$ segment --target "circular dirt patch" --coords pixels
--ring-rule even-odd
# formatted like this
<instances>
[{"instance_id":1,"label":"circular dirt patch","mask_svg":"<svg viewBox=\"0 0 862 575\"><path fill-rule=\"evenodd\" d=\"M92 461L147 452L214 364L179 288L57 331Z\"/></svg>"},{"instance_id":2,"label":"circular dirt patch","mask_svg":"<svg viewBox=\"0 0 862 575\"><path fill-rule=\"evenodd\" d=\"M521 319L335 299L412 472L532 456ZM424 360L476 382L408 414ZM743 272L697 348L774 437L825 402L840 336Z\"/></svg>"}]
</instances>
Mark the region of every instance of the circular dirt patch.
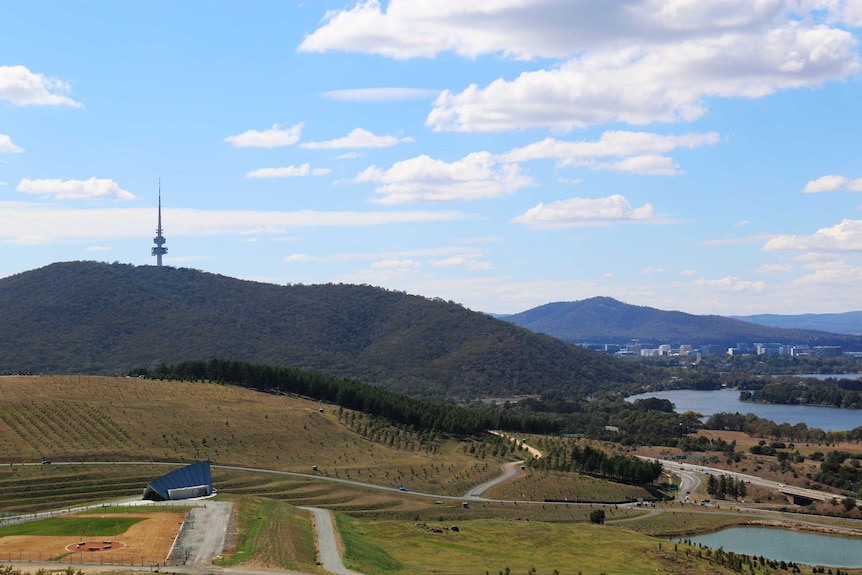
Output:
<instances>
[{"instance_id":1,"label":"circular dirt patch","mask_svg":"<svg viewBox=\"0 0 862 575\"><path fill-rule=\"evenodd\" d=\"M97 552L117 550L122 549L126 547L125 543L117 541L111 541L105 540L103 541L82 541L73 543L66 546L66 550L74 552Z\"/></svg>"}]
</instances>

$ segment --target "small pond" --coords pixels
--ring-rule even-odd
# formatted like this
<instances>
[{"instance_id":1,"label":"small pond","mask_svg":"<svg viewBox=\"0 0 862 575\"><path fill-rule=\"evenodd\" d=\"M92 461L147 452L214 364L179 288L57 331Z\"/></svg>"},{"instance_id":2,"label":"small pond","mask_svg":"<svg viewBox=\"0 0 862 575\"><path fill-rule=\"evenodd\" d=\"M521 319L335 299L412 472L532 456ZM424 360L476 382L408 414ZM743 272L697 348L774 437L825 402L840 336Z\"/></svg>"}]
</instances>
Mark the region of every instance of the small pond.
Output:
<instances>
[{"instance_id":1,"label":"small pond","mask_svg":"<svg viewBox=\"0 0 862 575\"><path fill-rule=\"evenodd\" d=\"M831 536L773 528L755 527L732 527L713 533L682 538L674 538L674 541L690 540L694 545L702 545L714 549L721 548L725 551L782 561L811 565L819 565L828 567L857 568L862 567L862 534L857 538Z\"/></svg>"}]
</instances>

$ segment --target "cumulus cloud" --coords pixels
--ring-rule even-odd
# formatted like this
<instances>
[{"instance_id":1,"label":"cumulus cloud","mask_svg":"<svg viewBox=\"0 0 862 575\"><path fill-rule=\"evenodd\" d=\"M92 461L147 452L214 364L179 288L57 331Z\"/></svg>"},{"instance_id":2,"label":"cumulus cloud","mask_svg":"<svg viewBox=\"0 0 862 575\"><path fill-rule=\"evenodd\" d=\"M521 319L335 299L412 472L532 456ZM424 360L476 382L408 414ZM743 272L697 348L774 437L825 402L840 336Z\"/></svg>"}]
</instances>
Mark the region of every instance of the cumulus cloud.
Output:
<instances>
[{"instance_id":1,"label":"cumulus cloud","mask_svg":"<svg viewBox=\"0 0 862 575\"><path fill-rule=\"evenodd\" d=\"M263 168L250 171L246 174L245 178L283 178L313 176L320 176L329 174L331 170L324 168L311 168L310 164L306 163L299 166L292 166L273 168Z\"/></svg>"},{"instance_id":2,"label":"cumulus cloud","mask_svg":"<svg viewBox=\"0 0 862 575\"><path fill-rule=\"evenodd\" d=\"M514 162L543 159L558 159L563 166L587 159L607 157L646 156L666 153L679 148L691 149L720 142L719 134L712 132L702 134L694 133L679 135L667 135L638 131L617 131L605 131L597 141L566 141L550 138L512 150L500 156L505 161Z\"/></svg>"},{"instance_id":3,"label":"cumulus cloud","mask_svg":"<svg viewBox=\"0 0 862 575\"><path fill-rule=\"evenodd\" d=\"M335 50L376 54L396 59L431 58L448 51L471 59L490 54L518 60L550 59L548 67L528 71L511 80L500 78L484 87L473 85L458 93L446 90L439 95L425 123L437 130L464 131L498 131L546 126L562 130L610 122L638 123L692 121L704 115L708 97L761 97L783 89L817 85L854 74L861 68L854 35L836 25L859 25L862 10L856 0L685 0L681 1L635 0L625 2L552 0L512 1L495 0L415 2L407 0L360 0L350 9L328 11L321 23L297 48L303 53Z\"/></svg>"},{"instance_id":4,"label":"cumulus cloud","mask_svg":"<svg viewBox=\"0 0 862 575\"><path fill-rule=\"evenodd\" d=\"M68 83L57 79L34 73L24 66L0 66L0 100L5 100L19 106L38 105L62 105L76 107L83 107L80 103L72 99L66 95L71 89Z\"/></svg>"},{"instance_id":5,"label":"cumulus cloud","mask_svg":"<svg viewBox=\"0 0 862 575\"><path fill-rule=\"evenodd\" d=\"M409 0L390 0L384 10L380 0L359 0L352 9L327 12L319 28L305 38L297 50L303 52L322 52L333 50L376 54L398 59L433 57L448 50L471 59L486 54L498 54L515 59L560 58L570 56L590 47L619 45L623 41L656 42L730 30L762 27L775 19L784 2L777 0L754 2L747 0L708 0L666 3L653 0L610 2L603 0L534 0L530 2L490 0L467 2L460 0L437 0L433 2L417 2Z\"/></svg>"},{"instance_id":6,"label":"cumulus cloud","mask_svg":"<svg viewBox=\"0 0 862 575\"><path fill-rule=\"evenodd\" d=\"M415 138L409 137L398 137L387 135L381 136L360 128L356 128L346 136L328 141L303 143L299 147L310 149L331 149L350 148L354 149L363 148L380 148L391 147L403 143L413 142Z\"/></svg>"},{"instance_id":7,"label":"cumulus cloud","mask_svg":"<svg viewBox=\"0 0 862 575\"><path fill-rule=\"evenodd\" d=\"M132 200L135 196L131 193L120 188L117 183L109 179L98 179L94 177L87 180L72 180L44 179L32 180L23 178L17 187L18 192L44 196L50 196L59 199L79 199L92 200L99 199Z\"/></svg>"},{"instance_id":8,"label":"cumulus cloud","mask_svg":"<svg viewBox=\"0 0 862 575\"><path fill-rule=\"evenodd\" d=\"M856 287L862 279L862 267L849 264L842 260L818 262L806 266L811 272L794 280L794 284L801 285L807 285L846 286L852 289Z\"/></svg>"},{"instance_id":9,"label":"cumulus cloud","mask_svg":"<svg viewBox=\"0 0 862 575\"><path fill-rule=\"evenodd\" d=\"M184 236L209 237L213 236L262 234L280 236L301 228L330 227L362 227L397 224L417 224L461 220L468 218L459 211L323 211L307 210L288 212L275 211L203 210L176 208L162 208L163 221L171 237ZM151 208L101 209L55 209L42 204L19 202L0 202L0 221L4 221L4 226L0 227L0 240L12 243L51 243L74 240L103 240L146 237L152 233L155 212Z\"/></svg>"},{"instance_id":10,"label":"cumulus cloud","mask_svg":"<svg viewBox=\"0 0 862 575\"><path fill-rule=\"evenodd\" d=\"M862 178L852 179L843 176L835 175L826 175L815 180L809 181L803 189L803 193L815 193L839 191L850 191L857 192L862 191Z\"/></svg>"},{"instance_id":11,"label":"cumulus cloud","mask_svg":"<svg viewBox=\"0 0 862 575\"><path fill-rule=\"evenodd\" d=\"M289 263L302 262L308 262L315 261L315 257L305 254L296 253L285 257L281 260Z\"/></svg>"},{"instance_id":12,"label":"cumulus cloud","mask_svg":"<svg viewBox=\"0 0 862 575\"><path fill-rule=\"evenodd\" d=\"M796 251L862 251L862 221L845 219L834 226L817 230L813 235L806 236L788 235L779 235L770 239L764 246L765 251L791 250Z\"/></svg>"},{"instance_id":13,"label":"cumulus cloud","mask_svg":"<svg viewBox=\"0 0 862 575\"><path fill-rule=\"evenodd\" d=\"M421 263L411 259L395 260L389 259L391 260L385 260L374 262L369 266L373 269L405 269L420 267Z\"/></svg>"},{"instance_id":14,"label":"cumulus cloud","mask_svg":"<svg viewBox=\"0 0 862 575\"><path fill-rule=\"evenodd\" d=\"M386 171L373 165L359 174L354 181L381 183L376 189L377 197L373 200L378 203L392 205L410 202L455 201L494 198L510 194L522 188L533 184L533 180L523 173L522 169L516 164L500 164L488 152L476 152L450 164L424 155L396 163Z\"/></svg>"},{"instance_id":15,"label":"cumulus cloud","mask_svg":"<svg viewBox=\"0 0 862 575\"><path fill-rule=\"evenodd\" d=\"M779 272L788 272L793 270L794 266L791 264L764 264L757 269L757 271L766 273Z\"/></svg>"},{"instance_id":16,"label":"cumulus cloud","mask_svg":"<svg viewBox=\"0 0 862 575\"><path fill-rule=\"evenodd\" d=\"M654 214L652 206L648 204L638 208L633 208L627 199L620 195L613 195L608 197L595 199L587 198L573 198L547 204L541 203L523 214L513 218L512 222L540 228L556 228L590 226L601 226L624 222L659 222L663 219Z\"/></svg>"},{"instance_id":17,"label":"cumulus cloud","mask_svg":"<svg viewBox=\"0 0 862 575\"><path fill-rule=\"evenodd\" d=\"M4 134L0 134L0 153L19 153L23 151L23 149L13 143L10 136Z\"/></svg>"},{"instance_id":18,"label":"cumulus cloud","mask_svg":"<svg viewBox=\"0 0 862 575\"><path fill-rule=\"evenodd\" d=\"M289 128L281 129L278 124L274 124L271 129L261 131L255 130L249 130L240 134L227 137L224 140L236 147L252 147L271 148L287 146L295 144L300 138L303 127L302 122Z\"/></svg>"},{"instance_id":19,"label":"cumulus cloud","mask_svg":"<svg viewBox=\"0 0 862 575\"><path fill-rule=\"evenodd\" d=\"M416 100L430 100L435 98L439 95L440 90L419 89L411 88L369 88L365 89L349 89L328 91L323 93L324 97L335 101L365 103L379 103L396 102Z\"/></svg>"},{"instance_id":20,"label":"cumulus cloud","mask_svg":"<svg viewBox=\"0 0 862 575\"><path fill-rule=\"evenodd\" d=\"M714 280L703 279L692 282L692 285L696 287L704 287L717 288L721 291L737 293L740 292L761 292L766 288L766 284L761 281L753 281L741 280L732 276L727 276L723 278Z\"/></svg>"},{"instance_id":21,"label":"cumulus cloud","mask_svg":"<svg viewBox=\"0 0 862 575\"><path fill-rule=\"evenodd\" d=\"M615 162L585 162L582 165L591 169L600 170L610 170L645 175L655 175L672 176L682 173L679 167L671 158L658 155L631 156Z\"/></svg>"},{"instance_id":22,"label":"cumulus cloud","mask_svg":"<svg viewBox=\"0 0 862 575\"><path fill-rule=\"evenodd\" d=\"M514 80L497 79L482 89L474 84L457 94L446 90L438 98L425 122L435 130L487 132L536 127L548 127L565 130L612 122L638 123L694 121L707 112L703 100L707 97L762 97L781 89L809 86L855 74L860 68L853 35L843 30L792 22L763 34L729 33L714 37L697 38L670 45L629 47L615 50L594 51L567 61L555 69L524 72Z\"/></svg>"}]
</instances>

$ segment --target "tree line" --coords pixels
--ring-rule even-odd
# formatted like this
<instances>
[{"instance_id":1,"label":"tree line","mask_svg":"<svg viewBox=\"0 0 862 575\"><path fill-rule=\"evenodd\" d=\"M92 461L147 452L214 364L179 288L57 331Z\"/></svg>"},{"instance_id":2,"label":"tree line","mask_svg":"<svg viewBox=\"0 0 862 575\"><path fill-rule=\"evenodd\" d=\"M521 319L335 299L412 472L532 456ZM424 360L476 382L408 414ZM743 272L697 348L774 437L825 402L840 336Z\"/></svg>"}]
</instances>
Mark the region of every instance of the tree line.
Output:
<instances>
[{"instance_id":1,"label":"tree line","mask_svg":"<svg viewBox=\"0 0 862 575\"><path fill-rule=\"evenodd\" d=\"M553 439L543 438L539 440L538 447L543 453L543 457L527 460L531 468L553 471L577 472L614 480L645 485L651 484L661 476L663 467L660 462L644 460L636 457L618 454L610 455L604 451L593 447L588 444L582 446L577 441L570 439Z\"/></svg>"},{"instance_id":2,"label":"tree line","mask_svg":"<svg viewBox=\"0 0 862 575\"><path fill-rule=\"evenodd\" d=\"M544 434L557 432L557 425L549 419L523 414L507 414L501 410L483 412L459 406L410 397L357 381L332 377L301 369L255 364L239 361L214 359L209 361L189 361L169 366L163 364L155 368L137 368L130 375L182 381L204 381L241 386L263 392L289 394L314 399L380 417L418 429L424 429L464 436L474 435L493 429L516 432Z\"/></svg>"}]
</instances>

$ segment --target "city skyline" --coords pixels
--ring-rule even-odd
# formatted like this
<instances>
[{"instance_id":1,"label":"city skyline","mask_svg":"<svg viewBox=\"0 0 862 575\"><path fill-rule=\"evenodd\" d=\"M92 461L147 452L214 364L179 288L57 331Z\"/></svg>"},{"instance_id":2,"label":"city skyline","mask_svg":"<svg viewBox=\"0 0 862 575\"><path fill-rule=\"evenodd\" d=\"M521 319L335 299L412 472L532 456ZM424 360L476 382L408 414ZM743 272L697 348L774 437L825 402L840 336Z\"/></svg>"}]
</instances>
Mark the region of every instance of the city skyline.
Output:
<instances>
[{"instance_id":1,"label":"city skyline","mask_svg":"<svg viewBox=\"0 0 862 575\"><path fill-rule=\"evenodd\" d=\"M607 296L632 304L697 314L725 315L826 313L858 310L862 269L862 152L857 138L862 131L862 2L851 0L686 0L473 2L341 1L200 5L160 1L48 3L40 0L0 7L0 278L60 261L91 260L154 265L153 222L171 239L163 264L271 283L358 283L455 301L477 311L512 314L550 302Z\"/></svg>"}]
</instances>

